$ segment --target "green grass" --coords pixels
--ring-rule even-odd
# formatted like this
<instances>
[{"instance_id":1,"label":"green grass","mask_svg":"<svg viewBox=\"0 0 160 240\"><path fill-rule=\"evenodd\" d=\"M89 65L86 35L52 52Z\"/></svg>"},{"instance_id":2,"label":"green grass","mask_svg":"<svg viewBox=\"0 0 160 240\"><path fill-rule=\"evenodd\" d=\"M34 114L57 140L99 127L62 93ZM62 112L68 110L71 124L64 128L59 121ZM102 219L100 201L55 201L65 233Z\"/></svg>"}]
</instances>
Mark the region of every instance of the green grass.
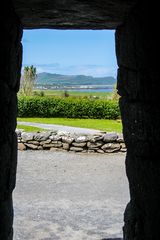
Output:
<instances>
[{"instance_id":1,"label":"green grass","mask_svg":"<svg viewBox=\"0 0 160 240\"><path fill-rule=\"evenodd\" d=\"M111 92L86 92L72 91L68 91L66 92L70 95L68 96L77 97L93 97L93 96L101 98L109 98L111 97L113 93ZM64 96L64 92L66 91L60 90L43 90L45 96ZM39 93L43 91L41 90L35 90L35 92Z\"/></svg>"},{"instance_id":2,"label":"green grass","mask_svg":"<svg viewBox=\"0 0 160 240\"><path fill-rule=\"evenodd\" d=\"M66 126L70 126L77 127L94 129L108 132L115 131L120 133L121 131L122 133L122 125L120 120L115 120L97 119L81 119L63 118L18 118L17 121L21 121L38 123L51 124L57 124Z\"/></svg>"},{"instance_id":3,"label":"green grass","mask_svg":"<svg viewBox=\"0 0 160 240\"><path fill-rule=\"evenodd\" d=\"M31 126L19 125L18 123L17 128L18 129L22 129L26 132L35 132L44 130L44 129L36 127Z\"/></svg>"}]
</instances>

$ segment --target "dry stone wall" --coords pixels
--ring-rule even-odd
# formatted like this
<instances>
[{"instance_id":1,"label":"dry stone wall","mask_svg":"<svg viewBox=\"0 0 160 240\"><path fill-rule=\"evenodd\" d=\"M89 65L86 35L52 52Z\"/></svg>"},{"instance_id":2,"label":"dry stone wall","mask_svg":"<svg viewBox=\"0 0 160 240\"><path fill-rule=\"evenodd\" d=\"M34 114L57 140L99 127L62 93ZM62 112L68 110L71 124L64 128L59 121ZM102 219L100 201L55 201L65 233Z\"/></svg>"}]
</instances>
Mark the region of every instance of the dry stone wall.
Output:
<instances>
[{"instance_id":1,"label":"dry stone wall","mask_svg":"<svg viewBox=\"0 0 160 240\"><path fill-rule=\"evenodd\" d=\"M88 153L100 153L102 154L107 153L122 152L126 152L126 146L125 146L122 134L118 134L115 132L106 133L102 133L94 135L84 135L72 134L67 132L61 131L54 131L38 132L32 133L34 132L29 132L29 133L18 130L17 129L18 143L18 149L21 150L61 150L77 152Z\"/></svg>"}]
</instances>

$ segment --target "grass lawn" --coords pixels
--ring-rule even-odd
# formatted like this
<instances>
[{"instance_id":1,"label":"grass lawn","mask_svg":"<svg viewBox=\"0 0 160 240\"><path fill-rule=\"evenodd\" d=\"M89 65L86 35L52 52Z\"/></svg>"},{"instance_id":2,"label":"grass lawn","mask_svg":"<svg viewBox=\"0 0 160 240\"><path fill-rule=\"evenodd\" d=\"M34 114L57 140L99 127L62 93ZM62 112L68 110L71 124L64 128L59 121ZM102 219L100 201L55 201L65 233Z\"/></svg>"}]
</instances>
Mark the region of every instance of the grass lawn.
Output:
<instances>
[{"instance_id":1,"label":"grass lawn","mask_svg":"<svg viewBox=\"0 0 160 240\"><path fill-rule=\"evenodd\" d=\"M67 94L68 92L69 96L78 97L93 97L93 96L101 98L109 98L111 97L113 93L111 92L89 92L71 91L67 90ZM45 96L51 96L49 97L58 96L64 96L64 92L66 91L60 90L35 90L35 92L39 93L43 91Z\"/></svg>"},{"instance_id":2,"label":"grass lawn","mask_svg":"<svg viewBox=\"0 0 160 240\"><path fill-rule=\"evenodd\" d=\"M93 129L109 132L114 131L121 133L122 131L122 125L120 120L114 120L96 119L82 119L64 118L18 118L17 121L32 122L37 123L52 124L56 124L60 125L77 127ZM24 129L22 126L20 127Z\"/></svg>"},{"instance_id":3,"label":"grass lawn","mask_svg":"<svg viewBox=\"0 0 160 240\"><path fill-rule=\"evenodd\" d=\"M44 129L36 127L29 126L21 125L18 124L17 127L17 129L22 129L26 132L35 132L44 130Z\"/></svg>"}]
</instances>

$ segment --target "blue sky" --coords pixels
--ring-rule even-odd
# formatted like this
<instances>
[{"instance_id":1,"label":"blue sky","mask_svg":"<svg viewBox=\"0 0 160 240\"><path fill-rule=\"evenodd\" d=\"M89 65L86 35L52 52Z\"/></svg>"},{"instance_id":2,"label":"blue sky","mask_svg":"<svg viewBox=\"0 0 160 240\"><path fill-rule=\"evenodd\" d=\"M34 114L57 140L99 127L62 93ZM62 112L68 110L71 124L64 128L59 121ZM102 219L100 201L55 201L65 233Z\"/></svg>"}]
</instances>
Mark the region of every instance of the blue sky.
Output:
<instances>
[{"instance_id":1,"label":"blue sky","mask_svg":"<svg viewBox=\"0 0 160 240\"><path fill-rule=\"evenodd\" d=\"M95 76L99 77L106 76L112 76L116 77L117 71L117 65L115 53L114 31L108 30L45 30L25 30L23 34L23 40L22 38L23 48L23 66L28 65L28 66L33 64L37 69L37 72L47 72L61 74L65 74L74 75L81 74Z\"/></svg>"}]
</instances>

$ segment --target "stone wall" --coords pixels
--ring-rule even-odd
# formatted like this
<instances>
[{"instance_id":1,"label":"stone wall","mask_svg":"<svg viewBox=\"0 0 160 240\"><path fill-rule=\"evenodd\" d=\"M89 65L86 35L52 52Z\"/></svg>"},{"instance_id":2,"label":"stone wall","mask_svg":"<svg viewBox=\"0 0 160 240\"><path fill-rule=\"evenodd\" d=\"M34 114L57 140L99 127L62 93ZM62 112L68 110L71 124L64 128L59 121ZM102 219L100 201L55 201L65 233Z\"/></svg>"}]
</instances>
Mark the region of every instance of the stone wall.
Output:
<instances>
[{"instance_id":1,"label":"stone wall","mask_svg":"<svg viewBox=\"0 0 160 240\"><path fill-rule=\"evenodd\" d=\"M34 150L63 150L76 152L89 153L100 153L102 154L107 153L122 152L126 152L126 146L125 146L122 134L112 133L105 133L94 135L83 135L71 134L66 132L58 131L51 132L51 131L33 133L33 132L28 133L19 131L17 131L18 139L18 149L21 150L29 150L27 149Z\"/></svg>"},{"instance_id":2,"label":"stone wall","mask_svg":"<svg viewBox=\"0 0 160 240\"><path fill-rule=\"evenodd\" d=\"M15 133L17 112L17 93L19 86L20 73L21 69L22 49L21 40L22 32L22 28L19 20L15 14L10 0L5 0L1 5L0 21L1 25L0 52L0 119L0 239L5 240L11 240L13 232L12 228L13 218L12 193L15 186L16 173L17 159L17 137Z\"/></svg>"},{"instance_id":3,"label":"stone wall","mask_svg":"<svg viewBox=\"0 0 160 240\"><path fill-rule=\"evenodd\" d=\"M117 59L119 67L118 72L118 91L121 96L120 105L123 127L123 134L127 148L126 167L126 171L129 182L131 200L127 206L124 217L125 222L124 231L124 240L160 240L160 230L159 226L160 220L160 163L159 159L160 133L160 110L159 89L160 71L158 58L160 53L160 37L158 33L158 20L159 10L155 4L147 1L139 1L136 8L130 14L123 25L116 29L116 47Z\"/></svg>"},{"instance_id":4,"label":"stone wall","mask_svg":"<svg viewBox=\"0 0 160 240\"><path fill-rule=\"evenodd\" d=\"M77 0L43 0L27 0L29 1L21 0L13 0L16 12L19 17L20 18L24 28L31 29L36 28L69 29L113 29L120 25L123 21L128 15L131 9L135 4L138 0Z\"/></svg>"}]
</instances>

